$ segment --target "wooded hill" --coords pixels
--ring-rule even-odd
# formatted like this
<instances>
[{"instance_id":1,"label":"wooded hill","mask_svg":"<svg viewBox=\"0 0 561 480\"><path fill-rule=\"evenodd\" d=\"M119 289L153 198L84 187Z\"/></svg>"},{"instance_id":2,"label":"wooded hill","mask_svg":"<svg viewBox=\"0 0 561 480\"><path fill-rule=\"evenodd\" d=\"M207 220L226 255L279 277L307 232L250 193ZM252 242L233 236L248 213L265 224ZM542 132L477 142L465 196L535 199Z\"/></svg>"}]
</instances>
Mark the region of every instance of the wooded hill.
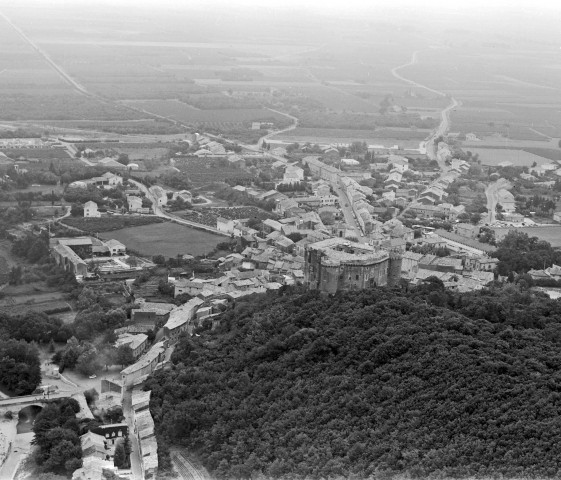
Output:
<instances>
[{"instance_id":1,"label":"wooded hill","mask_svg":"<svg viewBox=\"0 0 561 480\"><path fill-rule=\"evenodd\" d=\"M152 392L151 410L156 422L162 464L169 442L187 447L219 478L255 478L261 475L272 478L387 478L405 474L413 477L456 478L471 476L552 477L559 475L561 460L561 304L512 285L475 294L460 295L444 291L438 280L431 279L412 292L383 289L326 297L311 293L262 296L240 301L223 314L223 324L218 330L201 332L200 337L183 337L172 357L173 368L158 372L147 383Z\"/></svg>"}]
</instances>

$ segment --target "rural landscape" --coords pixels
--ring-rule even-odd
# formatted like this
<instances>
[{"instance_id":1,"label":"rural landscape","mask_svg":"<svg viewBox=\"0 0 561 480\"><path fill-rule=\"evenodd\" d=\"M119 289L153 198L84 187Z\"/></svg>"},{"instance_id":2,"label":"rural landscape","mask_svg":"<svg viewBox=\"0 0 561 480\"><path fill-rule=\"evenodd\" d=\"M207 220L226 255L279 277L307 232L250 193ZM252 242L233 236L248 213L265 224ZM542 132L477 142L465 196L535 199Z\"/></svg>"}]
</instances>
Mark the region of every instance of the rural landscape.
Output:
<instances>
[{"instance_id":1,"label":"rural landscape","mask_svg":"<svg viewBox=\"0 0 561 480\"><path fill-rule=\"evenodd\" d=\"M561 470L559 433L561 346L561 54L558 32L561 10L552 4L495 5L430 2L338 0L265 4L250 1L175 2L0 1L0 480L200 480L555 479Z\"/></svg>"}]
</instances>

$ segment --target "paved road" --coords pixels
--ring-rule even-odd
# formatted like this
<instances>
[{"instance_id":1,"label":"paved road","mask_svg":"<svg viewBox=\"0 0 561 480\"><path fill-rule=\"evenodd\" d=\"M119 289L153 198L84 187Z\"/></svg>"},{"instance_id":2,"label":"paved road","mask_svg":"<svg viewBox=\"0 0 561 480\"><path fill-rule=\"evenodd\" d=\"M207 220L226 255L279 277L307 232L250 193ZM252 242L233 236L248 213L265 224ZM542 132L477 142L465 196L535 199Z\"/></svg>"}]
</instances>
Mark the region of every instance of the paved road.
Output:
<instances>
[{"instance_id":1,"label":"paved road","mask_svg":"<svg viewBox=\"0 0 561 480\"><path fill-rule=\"evenodd\" d=\"M145 185L140 182L130 179L128 180L135 184L140 190L144 192L146 196L152 203L152 207L155 215L159 217L167 219L172 221L186 226L193 227L201 229L217 234L225 236L230 237L230 235L224 232L222 232L212 227L187 220L181 218L170 214L164 211L157 205L157 201L149 190Z\"/></svg>"},{"instance_id":2,"label":"paved road","mask_svg":"<svg viewBox=\"0 0 561 480\"><path fill-rule=\"evenodd\" d=\"M339 198L340 207L343 213L346 224L353 227L359 235L359 239L358 239L360 243L368 243L368 237L364 235L364 233L362 230L355 217L352 207L351 208L352 202L348 198L346 194L343 189L339 186L333 187L335 191Z\"/></svg>"},{"instance_id":3,"label":"paved road","mask_svg":"<svg viewBox=\"0 0 561 480\"><path fill-rule=\"evenodd\" d=\"M491 224L496 223L496 207L498 202L499 192L502 189L507 189L511 188L511 184L504 178L500 178L500 179L493 183L489 184L485 191L486 199L487 197L487 205L488 213L485 222Z\"/></svg>"}]
</instances>

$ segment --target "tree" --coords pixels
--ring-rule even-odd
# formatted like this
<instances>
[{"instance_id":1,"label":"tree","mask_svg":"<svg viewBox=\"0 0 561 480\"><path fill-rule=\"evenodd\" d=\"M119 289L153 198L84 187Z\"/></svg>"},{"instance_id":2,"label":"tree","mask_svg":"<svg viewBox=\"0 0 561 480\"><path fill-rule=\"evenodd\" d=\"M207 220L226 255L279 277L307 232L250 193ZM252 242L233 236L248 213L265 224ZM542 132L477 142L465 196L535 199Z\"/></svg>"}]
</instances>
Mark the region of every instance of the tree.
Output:
<instances>
[{"instance_id":1,"label":"tree","mask_svg":"<svg viewBox=\"0 0 561 480\"><path fill-rule=\"evenodd\" d=\"M130 163L129 155L122 153L118 155L117 162L118 162L126 166L127 165Z\"/></svg>"},{"instance_id":2,"label":"tree","mask_svg":"<svg viewBox=\"0 0 561 480\"><path fill-rule=\"evenodd\" d=\"M81 217L83 217L84 213L84 209L82 205L78 204L72 204L71 208L71 212L70 210L72 216Z\"/></svg>"},{"instance_id":3,"label":"tree","mask_svg":"<svg viewBox=\"0 0 561 480\"><path fill-rule=\"evenodd\" d=\"M17 265L16 266L12 266L12 267L9 274L9 284L12 285L17 285L21 282L23 274L23 271L21 266Z\"/></svg>"},{"instance_id":4,"label":"tree","mask_svg":"<svg viewBox=\"0 0 561 480\"><path fill-rule=\"evenodd\" d=\"M118 365L124 366L131 365L135 360L133 350L127 345L122 345L117 348L116 356L115 360Z\"/></svg>"},{"instance_id":5,"label":"tree","mask_svg":"<svg viewBox=\"0 0 561 480\"><path fill-rule=\"evenodd\" d=\"M122 441L119 441L115 447L114 460L114 466L118 468L125 468L127 463L125 449Z\"/></svg>"}]
</instances>

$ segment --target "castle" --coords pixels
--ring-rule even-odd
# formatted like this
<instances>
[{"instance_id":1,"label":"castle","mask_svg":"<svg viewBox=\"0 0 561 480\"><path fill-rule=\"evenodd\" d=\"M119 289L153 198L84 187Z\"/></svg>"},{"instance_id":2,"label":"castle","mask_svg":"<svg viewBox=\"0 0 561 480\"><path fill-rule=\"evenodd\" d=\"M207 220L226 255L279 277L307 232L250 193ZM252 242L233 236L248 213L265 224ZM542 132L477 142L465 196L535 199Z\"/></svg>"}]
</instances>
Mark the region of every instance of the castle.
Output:
<instances>
[{"instance_id":1,"label":"castle","mask_svg":"<svg viewBox=\"0 0 561 480\"><path fill-rule=\"evenodd\" d=\"M399 282L401 269L401 254L397 252L377 249L369 245L352 242L342 238L331 238L308 245L305 254L305 282L311 290L320 290L327 293L334 293L338 291L367 289L377 286L393 286Z\"/></svg>"}]
</instances>

